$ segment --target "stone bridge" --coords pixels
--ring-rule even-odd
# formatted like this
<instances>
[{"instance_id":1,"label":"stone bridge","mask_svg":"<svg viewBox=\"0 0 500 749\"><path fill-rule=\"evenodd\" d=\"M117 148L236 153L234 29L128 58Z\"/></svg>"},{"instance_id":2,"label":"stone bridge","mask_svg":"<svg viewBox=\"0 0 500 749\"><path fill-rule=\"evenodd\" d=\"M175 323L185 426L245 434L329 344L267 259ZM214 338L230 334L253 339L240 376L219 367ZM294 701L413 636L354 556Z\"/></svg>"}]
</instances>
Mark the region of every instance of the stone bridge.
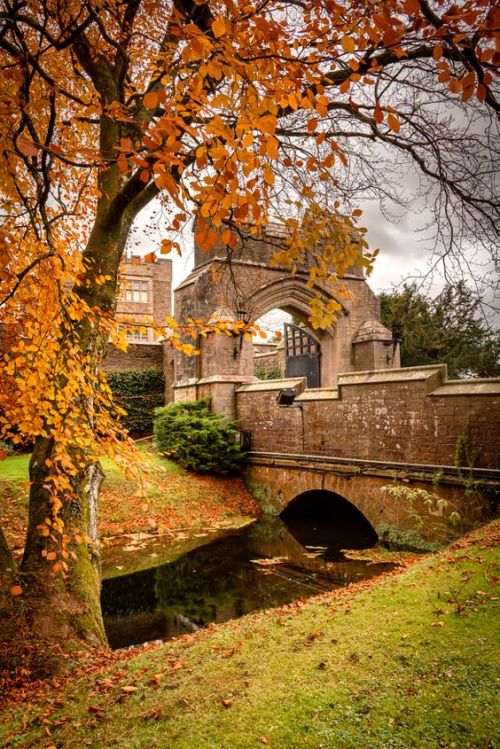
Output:
<instances>
[{"instance_id":1,"label":"stone bridge","mask_svg":"<svg viewBox=\"0 0 500 749\"><path fill-rule=\"evenodd\" d=\"M262 235L244 237L229 259L222 239L206 254L195 240L195 269L175 292L175 313L179 320L221 318L255 320L275 307L292 314L300 323L299 332L311 334L320 350L318 378L322 387L307 389L303 378L274 381L257 381L254 375L253 342L240 335L210 335L198 341L200 356L177 359L171 397L176 401L211 396L213 410L239 420L241 430L252 435L246 470L247 480L266 511L277 515L294 500L310 491L328 491L327 497L341 505L343 497L358 508L376 531L383 523L404 526L429 513L424 506L410 508L404 502L392 500L380 487L395 483L432 489L460 514L464 530L491 512L492 498L500 487L499 455L500 435L500 380L448 381L445 365L400 369L397 338L380 323L379 302L358 267L349 271L338 286L310 286L308 272L317 260L312 252L293 276L275 260L275 251L283 246L283 236L271 227ZM337 324L323 331L312 330L309 323L310 304L319 294L324 300L337 301L339 308ZM279 406L275 399L280 389L291 388L297 393L291 406ZM312 351L300 349L300 358L306 360ZM293 360L297 353L294 347L284 354ZM305 371L292 367L288 371Z\"/></svg>"},{"instance_id":2,"label":"stone bridge","mask_svg":"<svg viewBox=\"0 0 500 749\"><path fill-rule=\"evenodd\" d=\"M376 531L387 524L402 528L419 526L418 518L434 521L423 523L430 528L442 525L452 509L458 511L464 530L492 514L500 489L499 450L500 440L500 380L449 381L446 377L446 365L339 374L337 388L305 389L303 380L283 380L247 384L235 389L236 413L242 429L250 432L251 446L246 469L247 482L267 513L280 514L288 505L306 492L326 490L334 503L345 498L360 510ZM395 484L424 488L446 500L449 506L438 511L434 508L432 519L422 501L410 506L407 502L393 499L382 487ZM279 406L275 400L278 393L283 388L294 388L297 394L292 406Z\"/></svg>"}]
</instances>

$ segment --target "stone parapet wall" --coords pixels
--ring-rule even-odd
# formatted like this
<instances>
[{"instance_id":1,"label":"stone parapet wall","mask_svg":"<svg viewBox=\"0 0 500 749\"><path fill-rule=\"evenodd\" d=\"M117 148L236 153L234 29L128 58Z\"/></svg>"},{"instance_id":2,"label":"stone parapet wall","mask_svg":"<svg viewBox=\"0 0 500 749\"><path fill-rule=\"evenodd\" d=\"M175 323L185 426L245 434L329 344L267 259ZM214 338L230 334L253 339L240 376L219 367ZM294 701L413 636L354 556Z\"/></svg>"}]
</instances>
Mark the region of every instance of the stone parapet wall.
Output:
<instances>
[{"instance_id":1,"label":"stone parapet wall","mask_svg":"<svg viewBox=\"0 0 500 749\"><path fill-rule=\"evenodd\" d=\"M305 390L303 380L283 380L244 385L236 390L236 414L242 428L252 432L252 451L304 454L405 463L455 466L458 441L465 441L477 467L500 468L500 380L447 381L445 365L339 374L337 388ZM296 387L298 392L294 405L287 407L278 406L275 399L280 388Z\"/></svg>"}]
</instances>

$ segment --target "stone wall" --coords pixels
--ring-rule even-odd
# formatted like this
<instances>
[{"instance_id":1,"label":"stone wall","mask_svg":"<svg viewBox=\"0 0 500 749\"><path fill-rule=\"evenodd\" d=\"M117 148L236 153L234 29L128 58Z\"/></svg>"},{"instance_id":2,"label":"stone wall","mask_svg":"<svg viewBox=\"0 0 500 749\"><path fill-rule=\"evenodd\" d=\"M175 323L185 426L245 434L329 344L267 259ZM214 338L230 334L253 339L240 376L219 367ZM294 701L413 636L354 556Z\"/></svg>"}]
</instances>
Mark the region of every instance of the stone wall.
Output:
<instances>
[{"instance_id":1,"label":"stone wall","mask_svg":"<svg viewBox=\"0 0 500 749\"><path fill-rule=\"evenodd\" d=\"M135 344L129 343L127 352L115 348L112 344L109 345L108 353L104 363L103 369L110 371L115 370L140 370L147 369L164 370L164 358L163 347L161 343L152 344L144 343L139 343Z\"/></svg>"},{"instance_id":2,"label":"stone wall","mask_svg":"<svg viewBox=\"0 0 500 749\"><path fill-rule=\"evenodd\" d=\"M437 487L432 482L433 472L426 476L419 472L399 471L350 464L310 461L296 464L278 459L254 457L249 459L245 467L245 480L264 512L273 515L278 515L298 496L307 491L327 490L345 498L359 509L379 534L387 524L403 530L417 530L419 535L434 540L446 538L458 532L464 532L489 519L495 514L491 494L484 490L486 484L492 485L491 481L483 481L472 502L464 490L463 483L455 476L446 475ZM420 488L437 493L447 504L447 511L429 513L422 501L413 504L393 498L387 493L386 486L403 482L412 489ZM452 510L460 514L460 524L457 528L446 523L446 517ZM416 522L415 514L419 516L422 522Z\"/></svg>"},{"instance_id":3,"label":"stone wall","mask_svg":"<svg viewBox=\"0 0 500 749\"><path fill-rule=\"evenodd\" d=\"M303 380L285 380L254 383L241 386L236 392L236 414L242 428L252 432L251 451L327 456L408 464L455 465L457 441L465 435L476 467L496 469L500 463L500 380L447 381L445 365L342 374L338 378L338 387L306 391ZM276 404L277 393L283 387L296 387L298 395L292 407L281 407Z\"/></svg>"}]
</instances>

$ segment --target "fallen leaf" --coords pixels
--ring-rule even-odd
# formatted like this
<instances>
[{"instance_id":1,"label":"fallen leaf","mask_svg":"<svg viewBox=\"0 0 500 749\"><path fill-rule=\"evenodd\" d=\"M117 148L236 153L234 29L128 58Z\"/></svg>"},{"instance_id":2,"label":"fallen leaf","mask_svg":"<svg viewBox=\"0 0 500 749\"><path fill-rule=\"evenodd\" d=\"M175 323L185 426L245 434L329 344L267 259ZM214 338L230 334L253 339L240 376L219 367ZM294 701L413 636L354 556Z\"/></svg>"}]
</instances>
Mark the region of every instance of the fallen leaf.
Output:
<instances>
[{"instance_id":1,"label":"fallen leaf","mask_svg":"<svg viewBox=\"0 0 500 749\"><path fill-rule=\"evenodd\" d=\"M126 693L130 693L138 691L138 687L130 685L126 685L126 686L121 687L121 691L125 692Z\"/></svg>"},{"instance_id":2,"label":"fallen leaf","mask_svg":"<svg viewBox=\"0 0 500 749\"><path fill-rule=\"evenodd\" d=\"M234 700L230 698L228 699L221 699L221 704L226 708L227 708L231 707L234 701Z\"/></svg>"}]
</instances>

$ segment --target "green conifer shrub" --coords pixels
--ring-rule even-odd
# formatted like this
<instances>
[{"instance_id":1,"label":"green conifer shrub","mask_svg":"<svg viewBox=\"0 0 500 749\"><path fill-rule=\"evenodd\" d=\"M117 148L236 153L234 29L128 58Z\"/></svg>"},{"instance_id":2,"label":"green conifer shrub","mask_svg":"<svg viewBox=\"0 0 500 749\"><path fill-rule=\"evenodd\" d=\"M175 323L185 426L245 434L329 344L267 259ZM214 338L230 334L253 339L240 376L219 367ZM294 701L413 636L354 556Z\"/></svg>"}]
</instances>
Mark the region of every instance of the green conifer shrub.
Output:
<instances>
[{"instance_id":1,"label":"green conifer shrub","mask_svg":"<svg viewBox=\"0 0 500 749\"><path fill-rule=\"evenodd\" d=\"M237 439L238 428L236 422L227 420L223 415L210 412L210 397L198 401L174 403L155 409L154 432L155 443L158 450L178 462L181 466L199 473L222 475L233 474L239 472L243 454L242 449Z\"/></svg>"}]
</instances>

